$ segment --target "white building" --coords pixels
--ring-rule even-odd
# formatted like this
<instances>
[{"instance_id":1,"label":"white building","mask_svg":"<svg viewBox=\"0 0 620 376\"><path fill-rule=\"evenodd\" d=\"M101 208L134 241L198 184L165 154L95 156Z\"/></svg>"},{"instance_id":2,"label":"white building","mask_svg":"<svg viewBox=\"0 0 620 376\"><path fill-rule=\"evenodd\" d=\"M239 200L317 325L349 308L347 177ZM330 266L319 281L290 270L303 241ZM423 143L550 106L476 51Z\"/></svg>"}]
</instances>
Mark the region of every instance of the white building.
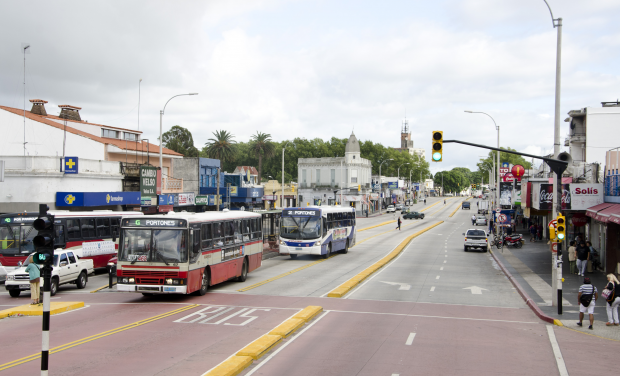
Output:
<instances>
[{"instance_id":1,"label":"white building","mask_svg":"<svg viewBox=\"0 0 620 376\"><path fill-rule=\"evenodd\" d=\"M308 205L328 205L334 203L334 196L339 204L342 195L342 204L356 207L360 211L366 209L368 205L368 194L371 190L371 174L372 166L370 161L361 157L359 142L352 132L346 146L344 157L324 158L298 158L298 175L300 204L303 208Z\"/></svg>"}]
</instances>

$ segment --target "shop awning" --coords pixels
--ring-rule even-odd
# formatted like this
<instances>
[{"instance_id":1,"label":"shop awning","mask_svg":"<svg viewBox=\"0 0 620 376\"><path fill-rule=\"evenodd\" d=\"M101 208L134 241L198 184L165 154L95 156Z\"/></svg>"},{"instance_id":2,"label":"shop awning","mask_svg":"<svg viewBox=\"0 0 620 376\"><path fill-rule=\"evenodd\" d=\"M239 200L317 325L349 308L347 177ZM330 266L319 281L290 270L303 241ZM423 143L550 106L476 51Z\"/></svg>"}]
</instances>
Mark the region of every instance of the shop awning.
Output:
<instances>
[{"instance_id":1,"label":"shop awning","mask_svg":"<svg viewBox=\"0 0 620 376\"><path fill-rule=\"evenodd\" d=\"M601 211L613 205L612 203L602 203L586 209L586 216L588 216L594 218L596 217L597 212Z\"/></svg>"},{"instance_id":2,"label":"shop awning","mask_svg":"<svg viewBox=\"0 0 620 376\"><path fill-rule=\"evenodd\" d=\"M609 222L611 214L620 214L620 204L610 204L612 205L596 213L596 216L593 218L596 220L604 223Z\"/></svg>"},{"instance_id":3,"label":"shop awning","mask_svg":"<svg viewBox=\"0 0 620 376\"><path fill-rule=\"evenodd\" d=\"M609 218L609 222L612 222L616 224L620 224L620 214L616 213L612 213Z\"/></svg>"}]
</instances>

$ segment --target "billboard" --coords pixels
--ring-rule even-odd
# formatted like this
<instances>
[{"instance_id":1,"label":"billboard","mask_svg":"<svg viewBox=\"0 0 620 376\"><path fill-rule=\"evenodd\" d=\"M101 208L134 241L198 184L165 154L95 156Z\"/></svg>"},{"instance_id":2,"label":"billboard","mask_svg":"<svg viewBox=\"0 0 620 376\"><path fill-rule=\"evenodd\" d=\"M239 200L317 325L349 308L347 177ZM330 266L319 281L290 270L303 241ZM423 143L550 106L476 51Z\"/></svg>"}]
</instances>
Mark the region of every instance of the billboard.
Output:
<instances>
[{"instance_id":1,"label":"billboard","mask_svg":"<svg viewBox=\"0 0 620 376\"><path fill-rule=\"evenodd\" d=\"M511 206L512 204L512 182L501 182L500 185L500 205L505 206Z\"/></svg>"},{"instance_id":2,"label":"billboard","mask_svg":"<svg viewBox=\"0 0 620 376\"><path fill-rule=\"evenodd\" d=\"M568 184L562 184L562 210L586 210L586 209L604 202L603 191L603 184L573 183ZM535 209L544 210L552 210L553 194L553 184L539 184L539 189L533 192L533 204Z\"/></svg>"},{"instance_id":3,"label":"billboard","mask_svg":"<svg viewBox=\"0 0 620 376\"><path fill-rule=\"evenodd\" d=\"M388 182L388 188L391 189L398 189L398 181L394 181L396 182Z\"/></svg>"},{"instance_id":4,"label":"billboard","mask_svg":"<svg viewBox=\"0 0 620 376\"><path fill-rule=\"evenodd\" d=\"M141 205L141 199L140 192L56 192L56 206L69 206L73 207L90 206L103 206L126 205Z\"/></svg>"},{"instance_id":5,"label":"billboard","mask_svg":"<svg viewBox=\"0 0 620 376\"><path fill-rule=\"evenodd\" d=\"M157 194L157 168L150 166L140 166L140 192L142 196L146 196L155 197Z\"/></svg>"}]
</instances>

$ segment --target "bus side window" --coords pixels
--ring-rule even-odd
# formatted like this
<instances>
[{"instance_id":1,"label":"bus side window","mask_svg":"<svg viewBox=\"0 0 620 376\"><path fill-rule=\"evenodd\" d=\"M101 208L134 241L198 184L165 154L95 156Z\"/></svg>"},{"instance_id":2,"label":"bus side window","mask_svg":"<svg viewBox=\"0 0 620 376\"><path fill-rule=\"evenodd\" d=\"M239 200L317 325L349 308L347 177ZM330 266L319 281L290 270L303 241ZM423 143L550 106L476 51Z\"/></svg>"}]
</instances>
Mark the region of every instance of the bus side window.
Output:
<instances>
[{"instance_id":1,"label":"bus side window","mask_svg":"<svg viewBox=\"0 0 620 376\"><path fill-rule=\"evenodd\" d=\"M353 212L352 215L352 226L355 226L356 224L356 212Z\"/></svg>"},{"instance_id":2,"label":"bus side window","mask_svg":"<svg viewBox=\"0 0 620 376\"><path fill-rule=\"evenodd\" d=\"M233 238L234 232L233 225L234 227L233 221L226 221L228 222L223 222L224 231L224 235L225 239L224 244L228 245L233 243Z\"/></svg>"},{"instance_id":3,"label":"bus side window","mask_svg":"<svg viewBox=\"0 0 620 376\"><path fill-rule=\"evenodd\" d=\"M202 224L202 247L203 249L210 248L212 244L212 235L211 230L212 226L209 222L209 224Z\"/></svg>"},{"instance_id":4,"label":"bus side window","mask_svg":"<svg viewBox=\"0 0 620 376\"><path fill-rule=\"evenodd\" d=\"M217 247L219 247L223 245L224 239L223 227L223 223L214 223L213 226L213 245Z\"/></svg>"},{"instance_id":5,"label":"bus side window","mask_svg":"<svg viewBox=\"0 0 620 376\"><path fill-rule=\"evenodd\" d=\"M241 221L242 225L242 231L241 231L243 235L243 241L249 241L250 239L250 235L249 220L245 219Z\"/></svg>"},{"instance_id":6,"label":"bus side window","mask_svg":"<svg viewBox=\"0 0 620 376\"><path fill-rule=\"evenodd\" d=\"M119 230L119 219L117 218L113 218L109 221L111 221L111 226L110 231L111 229L111 235L116 234L117 238L120 235Z\"/></svg>"},{"instance_id":7,"label":"bus side window","mask_svg":"<svg viewBox=\"0 0 620 376\"><path fill-rule=\"evenodd\" d=\"M192 249L190 255L191 255L190 259L190 263L194 263L198 261L199 257L201 254L201 233L200 229L194 228L193 230Z\"/></svg>"},{"instance_id":8,"label":"bus side window","mask_svg":"<svg viewBox=\"0 0 620 376\"><path fill-rule=\"evenodd\" d=\"M92 238L96 237L95 228L95 219L90 218L92 219L82 219L81 224L82 222L82 237L85 238Z\"/></svg>"},{"instance_id":9,"label":"bus side window","mask_svg":"<svg viewBox=\"0 0 620 376\"><path fill-rule=\"evenodd\" d=\"M57 245L63 245L63 249L66 242L65 243L64 232L64 226L62 225L55 225L55 235L54 244Z\"/></svg>"},{"instance_id":10,"label":"bus side window","mask_svg":"<svg viewBox=\"0 0 620 376\"><path fill-rule=\"evenodd\" d=\"M80 237L80 226L79 219L67 219L67 229L68 239L70 240L79 239Z\"/></svg>"},{"instance_id":11,"label":"bus side window","mask_svg":"<svg viewBox=\"0 0 620 376\"><path fill-rule=\"evenodd\" d=\"M256 220L257 219L253 218L249 220L250 229L251 235L251 239L255 239L257 238L256 233L256 226L257 228Z\"/></svg>"}]
</instances>

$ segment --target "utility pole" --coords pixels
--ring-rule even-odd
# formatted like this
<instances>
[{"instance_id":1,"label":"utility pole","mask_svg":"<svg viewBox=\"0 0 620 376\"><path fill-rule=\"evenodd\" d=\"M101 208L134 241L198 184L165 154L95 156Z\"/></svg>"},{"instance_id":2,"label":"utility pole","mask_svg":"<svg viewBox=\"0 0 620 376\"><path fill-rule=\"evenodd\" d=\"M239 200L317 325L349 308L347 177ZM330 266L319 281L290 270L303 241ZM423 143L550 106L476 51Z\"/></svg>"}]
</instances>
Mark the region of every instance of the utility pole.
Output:
<instances>
[{"instance_id":1,"label":"utility pole","mask_svg":"<svg viewBox=\"0 0 620 376\"><path fill-rule=\"evenodd\" d=\"M217 169L217 178L216 197L216 211L220 211L220 177L221 173L220 172L221 170L219 166Z\"/></svg>"},{"instance_id":2,"label":"utility pole","mask_svg":"<svg viewBox=\"0 0 620 376\"><path fill-rule=\"evenodd\" d=\"M26 92L25 94L26 86L26 60L25 56L26 52L30 47L29 43L28 45L23 46L24 60L24 66L23 91L24 95L23 102L23 118L24 122L23 129L23 136L24 140L23 144L24 154L24 158L26 155L26 121L25 110ZM64 164L64 159L63 162Z\"/></svg>"}]
</instances>

